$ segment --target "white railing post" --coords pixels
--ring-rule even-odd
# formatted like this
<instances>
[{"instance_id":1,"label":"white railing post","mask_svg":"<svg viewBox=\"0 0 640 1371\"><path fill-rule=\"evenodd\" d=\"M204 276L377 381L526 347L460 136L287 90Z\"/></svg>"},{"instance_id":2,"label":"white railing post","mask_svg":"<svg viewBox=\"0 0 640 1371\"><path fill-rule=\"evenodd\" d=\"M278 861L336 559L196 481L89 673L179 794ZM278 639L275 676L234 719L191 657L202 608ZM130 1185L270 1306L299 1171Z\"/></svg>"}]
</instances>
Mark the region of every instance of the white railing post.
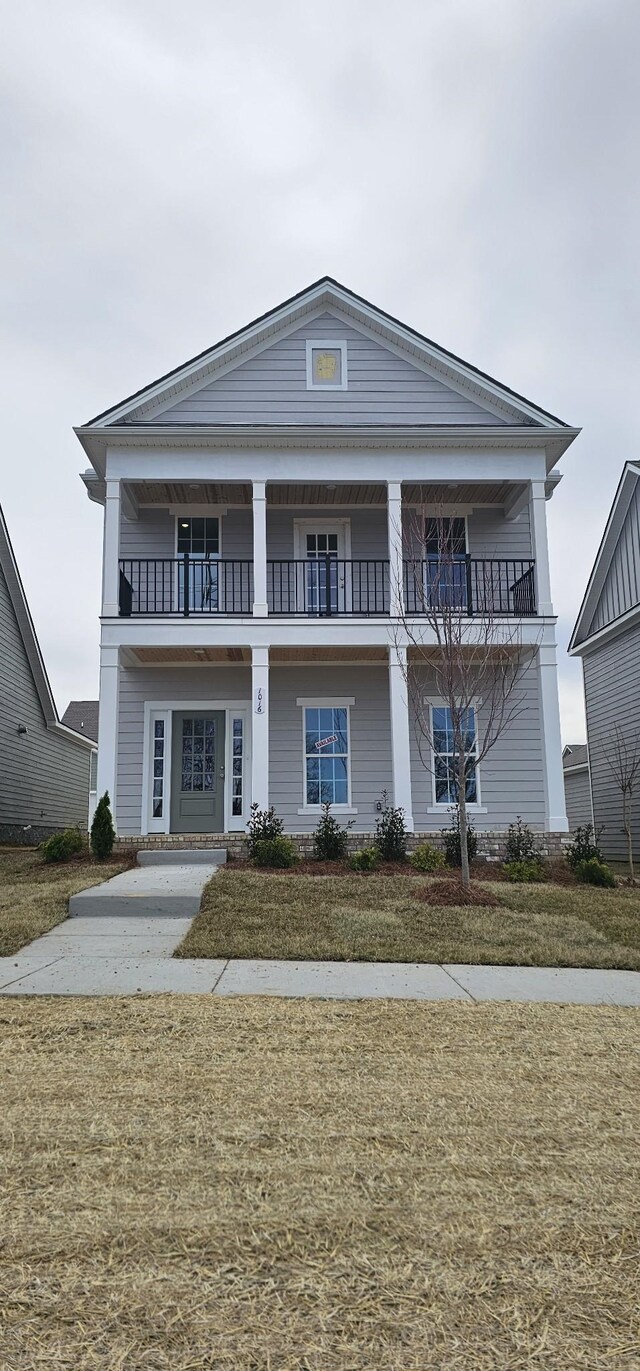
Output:
<instances>
[{"instance_id":1,"label":"white railing post","mask_svg":"<svg viewBox=\"0 0 640 1371\"><path fill-rule=\"evenodd\" d=\"M403 548L402 525L402 488L400 482L387 482L388 547L390 588L390 617L401 618L404 611L403 584Z\"/></svg>"},{"instance_id":2,"label":"white railing post","mask_svg":"<svg viewBox=\"0 0 640 1371\"><path fill-rule=\"evenodd\" d=\"M253 530L253 567L254 587L253 616L262 617L268 615L267 590L267 578L266 505L266 485L264 481L252 481Z\"/></svg>"},{"instance_id":3,"label":"white railing post","mask_svg":"<svg viewBox=\"0 0 640 1371\"><path fill-rule=\"evenodd\" d=\"M545 781L546 805L545 828L551 832L569 832L569 827L566 813L557 672L556 649L555 643L543 644L538 647L538 670L540 701L541 740Z\"/></svg>"},{"instance_id":4,"label":"white railing post","mask_svg":"<svg viewBox=\"0 0 640 1371\"><path fill-rule=\"evenodd\" d=\"M389 686L394 806L404 809L406 829L410 832L414 831L412 804L409 709L407 683L407 649L392 645L389 651Z\"/></svg>"},{"instance_id":5,"label":"white railing post","mask_svg":"<svg viewBox=\"0 0 640 1371\"><path fill-rule=\"evenodd\" d=\"M119 652L117 647L102 646L100 650L99 726L97 773L97 796L99 800L106 790L109 794L114 824L117 829L116 814L117 747L118 737Z\"/></svg>"},{"instance_id":6,"label":"white railing post","mask_svg":"<svg viewBox=\"0 0 640 1371\"><path fill-rule=\"evenodd\" d=\"M258 803L261 809L269 808L269 647L253 646L252 651L252 740L251 763L251 803Z\"/></svg>"},{"instance_id":7,"label":"white railing post","mask_svg":"<svg viewBox=\"0 0 640 1371\"><path fill-rule=\"evenodd\" d=\"M107 617L117 617L119 612L119 561L121 490L119 481L107 479L104 515L102 598L102 616Z\"/></svg>"},{"instance_id":8,"label":"white railing post","mask_svg":"<svg viewBox=\"0 0 640 1371\"><path fill-rule=\"evenodd\" d=\"M532 554L535 560L536 610L540 616L553 616L551 593L546 506L545 485L543 481L531 481L530 486L530 497L529 501Z\"/></svg>"}]
</instances>

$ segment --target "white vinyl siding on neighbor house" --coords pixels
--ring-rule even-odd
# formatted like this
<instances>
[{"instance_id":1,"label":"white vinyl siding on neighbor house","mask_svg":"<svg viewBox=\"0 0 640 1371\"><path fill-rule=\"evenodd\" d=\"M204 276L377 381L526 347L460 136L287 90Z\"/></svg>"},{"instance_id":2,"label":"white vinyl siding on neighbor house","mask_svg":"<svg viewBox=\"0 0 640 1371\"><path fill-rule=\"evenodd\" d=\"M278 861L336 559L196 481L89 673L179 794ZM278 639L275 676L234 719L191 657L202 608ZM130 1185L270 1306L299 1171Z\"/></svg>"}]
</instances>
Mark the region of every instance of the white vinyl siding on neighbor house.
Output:
<instances>
[{"instance_id":1,"label":"white vinyl siding on neighbor house","mask_svg":"<svg viewBox=\"0 0 640 1371\"><path fill-rule=\"evenodd\" d=\"M328 312L312 320L227 373L155 416L160 422L195 424L274 423L409 423L502 425L503 420L382 344ZM347 341L348 388L343 390L320 386L307 390L307 339L332 339Z\"/></svg>"}]
</instances>

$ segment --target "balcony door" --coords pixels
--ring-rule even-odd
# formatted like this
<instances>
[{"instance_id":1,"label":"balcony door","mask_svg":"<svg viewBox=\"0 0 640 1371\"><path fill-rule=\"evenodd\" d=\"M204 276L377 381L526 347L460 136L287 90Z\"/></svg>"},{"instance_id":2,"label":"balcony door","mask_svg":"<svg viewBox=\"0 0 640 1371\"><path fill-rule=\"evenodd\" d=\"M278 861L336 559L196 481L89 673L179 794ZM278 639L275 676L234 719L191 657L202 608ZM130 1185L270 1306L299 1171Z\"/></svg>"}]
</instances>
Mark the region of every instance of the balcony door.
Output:
<instances>
[{"instance_id":1,"label":"balcony door","mask_svg":"<svg viewBox=\"0 0 640 1371\"><path fill-rule=\"evenodd\" d=\"M424 590L426 602L433 607L465 608L467 603L466 555L467 551L467 525L465 517L426 518L425 525L425 583Z\"/></svg>"},{"instance_id":2,"label":"balcony door","mask_svg":"<svg viewBox=\"0 0 640 1371\"><path fill-rule=\"evenodd\" d=\"M178 563L178 608L184 611L186 587L188 591L188 601L191 612L206 612L218 609L218 562L220 555L220 522L218 517L186 517L178 516L177 521L176 551L179 559L183 558L185 553L189 554L188 584L185 588L185 567L183 561Z\"/></svg>"},{"instance_id":3,"label":"balcony door","mask_svg":"<svg viewBox=\"0 0 640 1371\"><path fill-rule=\"evenodd\" d=\"M296 521L296 556L298 563L298 600L306 613L315 617L328 617L347 610L350 593L348 582L346 559L348 555L348 522L323 520L315 522L306 521Z\"/></svg>"}]
</instances>

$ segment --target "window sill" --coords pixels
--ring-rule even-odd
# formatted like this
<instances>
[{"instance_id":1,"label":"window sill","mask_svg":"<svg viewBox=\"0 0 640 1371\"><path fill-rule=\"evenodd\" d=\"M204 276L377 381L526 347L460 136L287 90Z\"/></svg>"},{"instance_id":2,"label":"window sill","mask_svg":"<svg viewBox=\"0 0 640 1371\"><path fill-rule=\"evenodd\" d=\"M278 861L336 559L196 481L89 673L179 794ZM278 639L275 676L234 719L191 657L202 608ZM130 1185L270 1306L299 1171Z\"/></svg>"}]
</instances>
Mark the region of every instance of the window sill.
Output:
<instances>
[{"instance_id":1,"label":"window sill","mask_svg":"<svg viewBox=\"0 0 640 1371\"><path fill-rule=\"evenodd\" d=\"M446 804L439 804L427 807L427 814L439 814L444 815L451 809L456 807L447 802ZM489 809L485 806L474 804L468 804L466 807L466 812L472 814L486 814Z\"/></svg>"},{"instance_id":2,"label":"window sill","mask_svg":"<svg viewBox=\"0 0 640 1371\"><path fill-rule=\"evenodd\" d=\"M359 809L346 805L335 805L331 804L331 814L336 813L342 815L356 815ZM297 811L298 815L314 814L317 815L321 813L322 809L321 805L299 807Z\"/></svg>"}]
</instances>

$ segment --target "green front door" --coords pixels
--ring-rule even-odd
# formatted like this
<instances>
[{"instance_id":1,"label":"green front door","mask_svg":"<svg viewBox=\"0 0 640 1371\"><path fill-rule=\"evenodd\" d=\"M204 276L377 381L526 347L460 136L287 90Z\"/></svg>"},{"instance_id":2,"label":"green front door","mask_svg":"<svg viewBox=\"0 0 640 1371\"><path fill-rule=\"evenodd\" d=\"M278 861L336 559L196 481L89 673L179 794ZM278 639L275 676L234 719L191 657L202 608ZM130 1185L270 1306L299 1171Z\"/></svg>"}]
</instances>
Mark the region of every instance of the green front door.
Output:
<instances>
[{"instance_id":1,"label":"green front door","mask_svg":"<svg viewBox=\"0 0 640 1371\"><path fill-rule=\"evenodd\" d=\"M172 718L171 819L171 831L177 833L220 833L224 828L225 724L225 711L214 711L206 713L174 712Z\"/></svg>"}]
</instances>

